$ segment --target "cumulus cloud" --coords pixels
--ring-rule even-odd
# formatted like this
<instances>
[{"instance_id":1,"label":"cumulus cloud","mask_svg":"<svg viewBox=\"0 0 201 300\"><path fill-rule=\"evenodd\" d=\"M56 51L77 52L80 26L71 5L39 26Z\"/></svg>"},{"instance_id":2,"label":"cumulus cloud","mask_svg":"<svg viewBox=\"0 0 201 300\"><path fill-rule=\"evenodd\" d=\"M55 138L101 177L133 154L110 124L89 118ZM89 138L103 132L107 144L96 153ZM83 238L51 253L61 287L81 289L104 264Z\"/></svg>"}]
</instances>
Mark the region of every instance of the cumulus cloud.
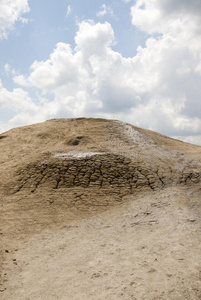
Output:
<instances>
[{"instance_id":1,"label":"cumulus cloud","mask_svg":"<svg viewBox=\"0 0 201 300\"><path fill-rule=\"evenodd\" d=\"M32 110L36 107L34 103L29 96L28 93L21 88L17 88L12 91L12 92L9 91L5 88L0 79L0 110L2 111L7 109L17 111L22 111L20 110L27 111Z\"/></svg>"},{"instance_id":2,"label":"cumulus cloud","mask_svg":"<svg viewBox=\"0 0 201 300\"><path fill-rule=\"evenodd\" d=\"M16 1L8 0L4 0L0 1L0 39L8 37L7 36L7 35L12 28L13 30L13 27L16 21L20 21L20 22L24 23L28 22L26 18L22 18L21 15L28 12L30 9L29 10L28 0L14 0Z\"/></svg>"},{"instance_id":3,"label":"cumulus cloud","mask_svg":"<svg viewBox=\"0 0 201 300\"><path fill-rule=\"evenodd\" d=\"M79 24L79 28L75 36L76 47L72 49L71 45L64 43L58 43L46 61L36 61L31 65L29 77L25 77L21 75L14 78L15 82L22 85L32 86L42 91L43 96L47 98L51 95L52 99L37 106L30 117L32 121L36 120L54 117L67 117L90 116L116 118L169 135L182 137L192 136L197 137L201 135L201 103L200 99L201 91L201 59L200 16L197 12L199 5L198 1L176 1L140 0L131 8L132 21L134 25L150 34L144 47L138 47L136 56L132 58L126 58L111 48L115 42L114 31L109 23L95 23L91 21L84 21ZM16 117L15 122L19 122L25 117L21 111ZM189 3L197 3L197 9L189 7Z\"/></svg>"},{"instance_id":4,"label":"cumulus cloud","mask_svg":"<svg viewBox=\"0 0 201 300\"><path fill-rule=\"evenodd\" d=\"M138 0L135 5L131 8L132 24L153 36L146 41L146 47L143 49L138 49L138 55L141 51L141 57L150 58L146 63L147 67L152 69L153 76L158 78L154 89L152 88L149 93L150 99L158 97L161 102L165 103L165 98L168 97L175 112L177 112L172 121L174 125L172 131L179 130L185 134L195 131L200 131L201 107L200 97L201 93L200 81L201 41L201 2L198 0L183 1L164 0L166 1L152 0ZM171 121L166 128L165 132L169 133ZM171 115L166 104L167 116ZM175 109L179 106L179 110ZM158 37L154 34L159 34Z\"/></svg>"},{"instance_id":5,"label":"cumulus cloud","mask_svg":"<svg viewBox=\"0 0 201 300\"><path fill-rule=\"evenodd\" d=\"M27 80L24 75L17 75L13 77L13 81L17 84L23 86L29 86L29 82Z\"/></svg>"},{"instance_id":6,"label":"cumulus cloud","mask_svg":"<svg viewBox=\"0 0 201 300\"><path fill-rule=\"evenodd\" d=\"M200 31L199 27L201 19L201 2L198 0L192 0L186 1L180 0L176 1L172 0L166 0L162 1L158 0L137 0L135 5L131 9L132 23L139 28L144 31L151 34L154 33L166 33L170 32L175 35L180 34L184 34L184 28L183 26L187 27L187 33L193 30ZM188 36L185 37L188 38Z\"/></svg>"},{"instance_id":7,"label":"cumulus cloud","mask_svg":"<svg viewBox=\"0 0 201 300\"><path fill-rule=\"evenodd\" d=\"M132 77L133 66L133 62L125 59L118 53L113 51L111 47L114 41L114 33L110 24L106 22L104 24L88 22L83 21L80 25L79 30L75 36L76 46L74 53L69 45L64 43L58 43L56 47L48 60L39 62L35 61L31 67L31 73L28 79L29 84L43 90L43 94L49 93L55 95L55 103L67 107L68 112L74 115L81 114L106 112L110 113L128 109L133 106L135 102L139 102L139 97L133 93L133 87L136 84L131 82L130 77ZM22 77L17 76L19 84Z\"/></svg>"},{"instance_id":8,"label":"cumulus cloud","mask_svg":"<svg viewBox=\"0 0 201 300\"><path fill-rule=\"evenodd\" d=\"M14 127L19 126L31 124L44 121L50 118L54 118L60 114L62 109L62 103L58 106L56 101L50 102L52 101L43 101L43 97L40 97L41 103L37 104L30 97L28 92L21 88L17 88L12 90L13 91L8 91L3 85L0 79L0 116L2 113L2 117L7 114L9 114L10 118L8 122L4 123L3 121L0 121L0 133L1 133ZM65 107L63 109L64 113L66 112Z\"/></svg>"}]
</instances>

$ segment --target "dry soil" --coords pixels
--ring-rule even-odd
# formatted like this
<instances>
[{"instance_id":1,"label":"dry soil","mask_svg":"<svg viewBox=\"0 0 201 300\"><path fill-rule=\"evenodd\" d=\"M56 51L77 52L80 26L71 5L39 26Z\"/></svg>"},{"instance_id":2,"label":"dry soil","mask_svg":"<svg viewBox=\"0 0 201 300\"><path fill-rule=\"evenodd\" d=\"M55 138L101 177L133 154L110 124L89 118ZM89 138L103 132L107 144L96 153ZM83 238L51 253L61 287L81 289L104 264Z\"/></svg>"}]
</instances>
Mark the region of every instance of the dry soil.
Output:
<instances>
[{"instance_id":1,"label":"dry soil","mask_svg":"<svg viewBox=\"0 0 201 300\"><path fill-rule=\"evenodd\" d=\"M114 120L80 118L72 119L51 120L44 123L14 129L0 135L0 155L1 245L1 275L0 296L2 300L38 299L101 300L105 299L168 300L194 300L201 299L201 237L200 233L201 217L201 147L177 141L157 133Z\"/></svg>"}]
</instances>

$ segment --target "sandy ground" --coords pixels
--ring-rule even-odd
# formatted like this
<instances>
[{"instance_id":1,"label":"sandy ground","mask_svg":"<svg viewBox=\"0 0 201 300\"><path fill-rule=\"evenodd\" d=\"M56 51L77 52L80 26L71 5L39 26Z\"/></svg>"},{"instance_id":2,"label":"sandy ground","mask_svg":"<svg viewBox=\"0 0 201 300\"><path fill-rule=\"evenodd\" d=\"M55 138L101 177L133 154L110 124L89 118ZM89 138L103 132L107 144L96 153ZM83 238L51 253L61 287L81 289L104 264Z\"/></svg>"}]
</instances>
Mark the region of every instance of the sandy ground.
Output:
<instances>
[{"instance_id":1,"label":"sandy ground","mask_svg":"<svg viewBox=\"0 0 201 300\"><path fill-rule=\"evenodd\" d=\"M125 199L125 203L108 211L77 221L73 221L50 230L46 229L43 233L32 236L28 241L16 244L16 248L7 249L7 273L4 278L10 277L7 288L2 295L2 300L13 299L70 299L74 300L85 299L97 300L108 299L135 299L139 300L168 299L194 300L201 299L201 255L200 216L195 208L199 199L200 195L187 195L184 189L175 187L165 189L159 192L147 193L140 197Z\"/></svg>"}]
</instances>

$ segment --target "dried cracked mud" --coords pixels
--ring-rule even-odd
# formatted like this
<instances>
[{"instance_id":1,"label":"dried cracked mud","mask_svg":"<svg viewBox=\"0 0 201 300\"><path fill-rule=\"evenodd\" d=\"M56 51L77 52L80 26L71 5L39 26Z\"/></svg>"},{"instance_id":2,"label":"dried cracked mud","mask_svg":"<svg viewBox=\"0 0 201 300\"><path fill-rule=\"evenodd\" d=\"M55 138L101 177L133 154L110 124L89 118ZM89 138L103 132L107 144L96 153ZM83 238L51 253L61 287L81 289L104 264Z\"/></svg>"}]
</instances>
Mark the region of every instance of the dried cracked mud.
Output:
<instances>
[{"instance_id":1,"label":"dried cracked mud","mask_svg":"<svg viewBox=\"0 0 201 300\"><path fill-rule=\"evenodd\" d=\"M122 122L110 120L82 118L78 119L61 119L15 129L0 135L0 170L2 175L0 179L1 221L1 276L0 295L1 299L101 299L165 299L196 300L201 298L201 237L200 233L201 217L201 147L180 142L154 132L142 129Z\"/></svg>"}]
</instances>

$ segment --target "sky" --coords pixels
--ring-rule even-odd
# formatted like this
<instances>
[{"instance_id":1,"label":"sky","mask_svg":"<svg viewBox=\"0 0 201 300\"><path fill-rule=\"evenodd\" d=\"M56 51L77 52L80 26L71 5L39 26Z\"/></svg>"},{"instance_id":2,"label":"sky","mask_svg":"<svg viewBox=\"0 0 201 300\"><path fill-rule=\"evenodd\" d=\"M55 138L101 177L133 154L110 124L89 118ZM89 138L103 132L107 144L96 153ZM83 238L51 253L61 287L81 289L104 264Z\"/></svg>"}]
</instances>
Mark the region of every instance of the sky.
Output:
<instances>
[{"instance_id":1,"label":"sky","mask_svg":"<svg viewBox=\"0 0 201 300\"><path fill-rule=\"evenodd\" d=\"M121 120L143 128L150 129L175 138L188 142L201 145L201 0L193 0L83 0L0 0L0 133L4 132L12 128L36 123L55 118L96 117Z\"/></svg>"}]
</instances>

